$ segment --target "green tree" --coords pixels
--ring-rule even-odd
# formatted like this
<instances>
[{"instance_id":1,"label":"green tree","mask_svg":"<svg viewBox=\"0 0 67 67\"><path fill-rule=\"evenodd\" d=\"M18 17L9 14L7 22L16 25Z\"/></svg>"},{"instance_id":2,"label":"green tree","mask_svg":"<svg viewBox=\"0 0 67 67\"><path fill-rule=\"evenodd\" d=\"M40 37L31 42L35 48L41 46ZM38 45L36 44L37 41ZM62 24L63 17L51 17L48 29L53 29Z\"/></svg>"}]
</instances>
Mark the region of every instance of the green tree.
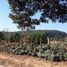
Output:
<instances>
[{"instance_id":1,"label":"green tree","mask_svg":"<svg viewBox=\"0 0 67 67\"><path fill-rule=\"evenodd\" d=\"M14 23L17 23L19 28L20 28L24 27L22 28L28 27L34 25L39 25L41 21L42 22L46 22L45 23L49 21L49 19L53 21L54 22L58 21L59 22L63 22L61 23L67 22L67 0L8 0L8 1L11 11L9 15L11 19L12 19ZM32 15L33 17L37 12L41 12L41 15L39 19L35 18L37 19L32 19Z\"/></svg>"}]
</instances>

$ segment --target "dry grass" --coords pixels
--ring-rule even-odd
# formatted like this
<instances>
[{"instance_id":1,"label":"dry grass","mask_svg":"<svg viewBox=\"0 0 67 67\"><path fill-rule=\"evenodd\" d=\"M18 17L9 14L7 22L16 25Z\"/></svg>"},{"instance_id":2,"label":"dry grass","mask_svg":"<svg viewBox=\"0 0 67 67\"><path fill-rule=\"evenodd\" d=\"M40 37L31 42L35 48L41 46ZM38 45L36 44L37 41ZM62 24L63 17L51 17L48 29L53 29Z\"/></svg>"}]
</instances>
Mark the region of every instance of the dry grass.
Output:
<instances>
[{"instance_id":1,"label":"dry grass","mask_svg":"<svg viewBox=\"0 0 67 67\"><path fill-rule=\"evenodd\" d=\"M0 67L63 67L67 67L67 62L55 62L47 61L43 59L36 58L29 56L31 57L27 56L23 56L17 55L13 55L5 53L0 53L0 64L1 66ZM3 65L4 66L2 66L2 65Z\"/></svg>"}]
</instances>

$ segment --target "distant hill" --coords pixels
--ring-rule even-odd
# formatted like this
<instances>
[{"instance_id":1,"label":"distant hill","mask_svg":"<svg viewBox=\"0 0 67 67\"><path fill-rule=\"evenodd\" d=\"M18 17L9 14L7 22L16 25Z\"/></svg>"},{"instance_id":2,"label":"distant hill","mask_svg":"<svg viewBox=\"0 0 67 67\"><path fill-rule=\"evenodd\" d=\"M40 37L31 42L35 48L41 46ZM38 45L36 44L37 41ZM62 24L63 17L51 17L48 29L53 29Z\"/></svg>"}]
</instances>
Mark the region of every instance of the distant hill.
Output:
<instances>
[{"instance_id":1,"label":"distant hill","mask_svg":"<svg viewBox=\"0 0 67 67\"><path fill-rule=\"evenodd\" d=\"M34 31L26 31L28 32L32 32L30 33L35 32L40 32L44 33L49 37L51 38L49 39L56 39L56 40L65 38L66 36L67 38L67 33L61 31L55 30L36 30Z\"/></svg>"}]
</instances>

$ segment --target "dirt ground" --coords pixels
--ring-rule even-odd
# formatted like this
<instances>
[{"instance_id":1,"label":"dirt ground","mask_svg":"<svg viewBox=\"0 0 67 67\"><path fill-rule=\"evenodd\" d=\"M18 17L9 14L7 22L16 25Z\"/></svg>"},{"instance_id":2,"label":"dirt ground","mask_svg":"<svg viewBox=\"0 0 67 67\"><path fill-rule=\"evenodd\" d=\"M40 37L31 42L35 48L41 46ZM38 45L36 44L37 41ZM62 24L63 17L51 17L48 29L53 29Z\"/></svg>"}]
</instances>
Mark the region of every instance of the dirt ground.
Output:
<instances>
[{"instance_id":1,"label":"dirt ground","mask_svg":"<svg viewBox=\"0 0 67 67\"><path fill-rule=\"evenodd\" d=\"M43 59L36 58L29 56L25 56L15 55L4 53L0 53L0 67L67 67L67 62L55 62L47 61Z\"/></svg>"}]
</instances>

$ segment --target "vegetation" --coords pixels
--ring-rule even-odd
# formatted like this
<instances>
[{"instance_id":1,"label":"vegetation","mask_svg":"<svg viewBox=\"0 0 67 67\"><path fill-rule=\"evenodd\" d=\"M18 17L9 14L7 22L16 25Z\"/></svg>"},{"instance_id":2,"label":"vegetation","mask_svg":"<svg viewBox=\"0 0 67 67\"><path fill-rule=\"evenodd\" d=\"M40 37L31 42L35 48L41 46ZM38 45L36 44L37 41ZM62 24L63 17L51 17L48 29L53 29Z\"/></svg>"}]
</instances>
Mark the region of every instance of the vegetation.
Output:
<instances>
[{"instance_id":1,"label":"vegetation","mask_svg":"<svg viewBox=\"0 0 67 67\"><path fill-rule=\"evenodd\" d=\"M67 36L67 34L63 32L55 31L51 31L45 30L47 31L33 31L19 32L0 32L0 40L7 40L5 41L10 40L10 42L5 44L4 44L0 42L0 51L3 52L3 51L14 54L19 55L30 55L36 57L43 58L47 60L58 61L63 61L61 60L66 61L67 61L67 44L59 44L55 45L55 44L48 45L47 42L47 36L51 38L49 39L55 39L53 38L58 39L56 38L61 39L62 39ZM22 37L26 36L24 37L29 36L28 40L29 38L28 42L29 40L29 43L25 44L23 43L25 42L21 39L25 39ZM19 41L23 41L22 43Z\"/></svg>"},{"instance_id":2,"label":"vegetation","mask_svg":"<svg viewBox=\"0 0 67 67\"><path fill-rule=\"evenodd\" d=\"M61 40L62 39L63 41L63 38L67 37L67 34L64 32L53 30L36 30L38 31L33 31L19 32L0 32L0 40L9 40L11 42L20 42L20 41L23 37L25 35L29 35L30 41L30 43L35 44L35 43L40 43L38 44L43 43L47 43L46 38L49 37L51 41L52 40ZM36 41L37 41L38 42L36 42Z\"/></svg>"},{"instance_id":3,"label":"vegetation","mask_svg":"<svg viewBox=\"0 0 67 67\"><path fill-rule=\"evenodd\" d=\"M58 61L67 61L67 49L64 49L66 48L62 45L60 45L48 46L47 44L35 45L37 44L33 45L32 44L26 45L21 44L13 43L15 44L4 45L0 45L0 51L2 51L3 53L3 51L17 55L28 55L36 57L43 58L47 60Z\"/></svg>"},{"instance_id":4,"label":"vegetation","mask_svg":"<svg viewBox=\"0 0 67 67\"><path fill-rule=\"evenodd\" d=\"M50 20L52 20L54 22L58 21L59 22L63 22L61 23L67 22L67 7L66 3L67 5L67 0L8 0L9 5L11 9L11 13L9 15L11 19L12 19L14 23L17 23L19 28L20 28L24 27L22 28L28 27L34 25L38 25L42 22L46 23ZM38 13L39 12L41 15L39 19L35 18L36 19L32 18L36 13Z\"/></svg>"},{"instance_id":5,"label":"vegetation","mask_svg":"<svg viewBox=\"0 0 67 67\"><path fill-rule=\"evenodd\" d=\"M19 42L21 37L21 34L19 33L14 33L16 34L11 34L10 38L9 38L11 42Z\"/></svg>"},{"instance_id":6,"label":"vegetation","mask_svg":"<svg viewBox=\"0 0 67 67\"><path fill-rule=\"evenodd\" d=\"M5 38L5 36L3 32L0 32L0 40L4 40Z\"/></svg>"}]
</instances>

